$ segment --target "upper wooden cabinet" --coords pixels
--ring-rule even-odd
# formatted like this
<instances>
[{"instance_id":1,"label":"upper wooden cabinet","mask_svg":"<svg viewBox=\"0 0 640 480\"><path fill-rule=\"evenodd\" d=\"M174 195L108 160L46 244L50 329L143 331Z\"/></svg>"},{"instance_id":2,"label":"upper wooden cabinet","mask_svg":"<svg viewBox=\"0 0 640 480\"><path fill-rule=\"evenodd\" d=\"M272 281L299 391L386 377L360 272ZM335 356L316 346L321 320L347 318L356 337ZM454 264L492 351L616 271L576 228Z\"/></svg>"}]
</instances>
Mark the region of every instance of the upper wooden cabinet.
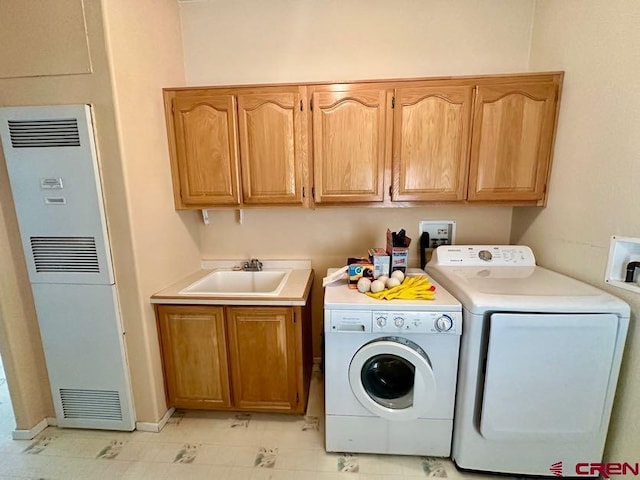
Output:
<instances>
[{"instance_id":1,"label":"upper wooden cabinet","mask_svg":"<svg viewBox=\"0 0 640 480\"><path fill-rule=\"evenodd\" d=\"M563 73L541 73L322 84L165 89L165 103L176 208L239 207L273 205L301 206L352 204L380 206L409 206L427 202L484 202L518 205L545 205Z\"/></svg>"},{"instance_id":2,"label":"upper wooden cabinet","mask_svg":"<svg viewBox=\"0 0 640 480\"><path fill-rule=\"evenodd\" d=\"M264 87L262 88L165 90L165 100L174 185L174 196L177 208L202 208L220 206L262 205L301 205L305 203L307 176L305 87Z\"/></svg>"},{"instance_id":3,"label":"upper wooden cabinet","mask_svg":"<svg viewBox=\"0 0 640 480\"><path fill-rule=\"evenodd\" d=\"M478 85L475 102L470 160L468 200L527 201L543 201L550 164L557 106L558 84L551 82L539 84L524 83L501 85Z\"/></svg>"},{"instance_id":4,"label":"upper wooden cabinet","mask_svg":"<svg viewBox=\"0 0 640 480\"><path fill-rule=\"evenodd\" d=\"M175 154L177 170L174 174L174 183L177 177L181 203L185 206L236 205L240 204L238 185L238 155L236 131L237 127L235 100L232 95L213 95L211 96L188 96L175 98L172 105Z\"/></svg>"},{"instance_id":5,"label":"upper wooden cabinet","mask_svg":"<svg viewBox=\"0 0 640 480\"><path fill-rule=\"evenodd\" d=\"M384 171L388 162L390 142L388 124L391 117L391 94L387 89L370 87L366 89L348 88L342 91L319 87L311 89L313 153L314 165L314 199L316 203L339 202L371 202L382 201L384 196Z\"/></svg>"},{"instance_id":6,"label":"upper wooden cabinet","mask_svg":"<svg viewBox=\"0 0 640 480\"><path fill-rule=\"evenodd\" d=\"M465 199L466 178L473 86L426 86L422 87L396 88L395 95L393 141L393 152L392 201L461 200Z\"/></svg>"},{"instance_id":7,"label":"upper wooden cabinet","mask_svg":"<svg viewBox=\"0 0 640 480\"><path fill-rule=\"evenodd\" d=\"M257 94L238 95L240 152L242 175L242 192L243 202L249 204L303 204L303 173L306 169L304 154L303 134L304 128L303 99L299 91L285 93Z\"/></svg>"}]
</instances>

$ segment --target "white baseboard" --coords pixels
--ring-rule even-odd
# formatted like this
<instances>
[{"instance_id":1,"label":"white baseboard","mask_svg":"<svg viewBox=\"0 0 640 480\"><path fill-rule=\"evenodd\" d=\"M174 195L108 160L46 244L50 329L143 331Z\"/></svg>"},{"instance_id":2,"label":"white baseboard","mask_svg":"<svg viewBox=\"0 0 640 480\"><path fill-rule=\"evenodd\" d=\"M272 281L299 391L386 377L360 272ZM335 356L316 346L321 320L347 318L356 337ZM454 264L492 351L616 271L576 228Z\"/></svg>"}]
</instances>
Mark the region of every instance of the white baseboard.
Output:
<instances>
[{"instance_id":1,"label":"white baseboard","mask_svg":"<svg viewBox=\"0 0 640 480\"><path fill-rule=\"evenodd\" d=\"M142 431L157 433L161 431L164 427L169 419L171 417L175 410L174 408L170 408L160 420L160 421L156 423L150 422L136 422L136 429Z\"/></svg>"},{"instance_id":2,"label":"white baseboard","mask_svg":"<svg viewBox=\"0 0 640 480\"><path fill-rule=\"evenodd\" d=\"M49 426L56 426L57 422L55 418L47 417L42 420L32 428L27 430L21 429L17 429L12 432L12 438L15 440L30 440L34 438L45 429Z\"/></svg>"}]
</instances>

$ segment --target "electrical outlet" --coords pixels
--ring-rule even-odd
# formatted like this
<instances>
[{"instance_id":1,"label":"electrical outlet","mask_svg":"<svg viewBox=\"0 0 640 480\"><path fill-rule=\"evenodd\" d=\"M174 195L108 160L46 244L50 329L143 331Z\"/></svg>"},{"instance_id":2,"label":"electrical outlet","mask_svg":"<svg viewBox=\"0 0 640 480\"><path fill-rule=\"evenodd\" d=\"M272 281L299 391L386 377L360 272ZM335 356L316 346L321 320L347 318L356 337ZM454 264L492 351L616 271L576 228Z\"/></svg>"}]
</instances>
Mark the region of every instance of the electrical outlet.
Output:
<instances>
[{"instance_id":1,"label":"electrical outlet","mask_svg":"<svg viewBox=\"0 0 640 480\"><path fill-rule=\"evenodd\" d=\"M434 248L441 245L450 245L455 244L455 233L456 221L421 221L419 224L419 233L421 237L423 232L429 233L429 247Z\"/></svg>"},{"instance_id":2,"label":"electrical outlet","mask_svg":"<svg viewBox=\"0 0 640 480\"><path fill-rule=\"evenodd\" d=\"M456 225L455 221L421 221L419 224L419 232L420 240L418 244L420 263L420 268L424 268L425 264L430 260L433 250L440 245L451 245L455 243L455 233ZM423 238L425 231L428 235L428 242L426 242L426 236Z\"/></svg>"}]
</instances>

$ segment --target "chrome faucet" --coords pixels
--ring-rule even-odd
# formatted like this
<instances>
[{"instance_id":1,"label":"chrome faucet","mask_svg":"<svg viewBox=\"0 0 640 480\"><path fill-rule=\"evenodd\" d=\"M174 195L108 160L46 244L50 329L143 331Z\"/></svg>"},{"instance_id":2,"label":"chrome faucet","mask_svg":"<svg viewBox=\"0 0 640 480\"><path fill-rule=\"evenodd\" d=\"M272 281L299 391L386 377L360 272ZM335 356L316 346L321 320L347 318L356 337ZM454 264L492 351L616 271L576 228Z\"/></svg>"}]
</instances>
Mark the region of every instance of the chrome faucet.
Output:
<instances>
[{"instance_id":1,"label":"chrome faucet","mask_svg":"<svg viewBox=\"0 0 640 480\"><path fill-rule=\"evenodd\" d=\"M254 258L253 258L248 261L244 262L242 265L242 270L247 271L262 271L263 265L258 259Z\"/></svg>"}]
</instances>

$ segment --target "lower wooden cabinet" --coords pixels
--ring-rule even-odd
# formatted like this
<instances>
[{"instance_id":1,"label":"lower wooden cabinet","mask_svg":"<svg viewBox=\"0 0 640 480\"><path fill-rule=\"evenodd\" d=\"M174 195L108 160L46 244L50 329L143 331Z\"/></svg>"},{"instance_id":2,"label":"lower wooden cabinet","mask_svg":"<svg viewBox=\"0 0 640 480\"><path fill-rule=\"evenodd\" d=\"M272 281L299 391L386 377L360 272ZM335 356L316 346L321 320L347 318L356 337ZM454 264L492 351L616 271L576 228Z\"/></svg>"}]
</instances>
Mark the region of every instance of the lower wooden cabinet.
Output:
<instances>
[{"instance_id":1,"label":"lower wooden cabinet","mask_svg":"<svg viewBox=\"0 0 640 480\"><path fill-rule=\"evenodd\" d=\"M309 307L259 307L160 305L156 307L168 406L179 408L210 409L301 413L305 412L312 363L311 352L311 323Z\"/></svg>"}]
</instances>

